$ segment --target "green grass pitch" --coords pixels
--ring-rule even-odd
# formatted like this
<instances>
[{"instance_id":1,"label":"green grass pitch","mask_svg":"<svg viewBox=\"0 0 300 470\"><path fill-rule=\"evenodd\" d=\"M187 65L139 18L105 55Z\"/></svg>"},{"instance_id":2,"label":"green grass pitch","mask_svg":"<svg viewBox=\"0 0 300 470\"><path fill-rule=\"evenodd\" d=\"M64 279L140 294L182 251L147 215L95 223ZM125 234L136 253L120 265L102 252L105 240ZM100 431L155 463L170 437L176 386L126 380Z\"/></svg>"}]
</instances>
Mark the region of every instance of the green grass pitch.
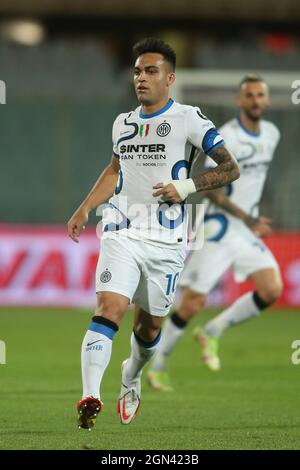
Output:
<instances>
[{"instance_id":1,"label":"green grass pitch","mask_svg":"<svg viewBox=\"0 0 300 470\"><path fill-rule=\"evenodd\" d=\"M114 339L112 360L105 374L102 390L103 410L92 432L77 429L75 405L81 395L80 358L80 345L92 313L75 310L19 309L0 310L0 339L6 342L7 350L7 365L0 365L1 418L0 437L0 449L147 449L181 449L300 449L300 365L292 365L291 360L292 351L291 344L295 339L300 339L300 313L295 311L271 311L250 322L231 329L224 336L221 343L222 370L217 373L209 372L200 361L199 347L190 335L196 320L191 323L170 361L170 370L176 392L164 394L150 390L144 376L140 414L130 426L120 426L116 412L116 405L120 384L120 364L129 354L129 338L132 326L132 313L128 312L120 330ZM213 314L207 312L198 317L202 322Z\"/></svg>"}]
</instances>

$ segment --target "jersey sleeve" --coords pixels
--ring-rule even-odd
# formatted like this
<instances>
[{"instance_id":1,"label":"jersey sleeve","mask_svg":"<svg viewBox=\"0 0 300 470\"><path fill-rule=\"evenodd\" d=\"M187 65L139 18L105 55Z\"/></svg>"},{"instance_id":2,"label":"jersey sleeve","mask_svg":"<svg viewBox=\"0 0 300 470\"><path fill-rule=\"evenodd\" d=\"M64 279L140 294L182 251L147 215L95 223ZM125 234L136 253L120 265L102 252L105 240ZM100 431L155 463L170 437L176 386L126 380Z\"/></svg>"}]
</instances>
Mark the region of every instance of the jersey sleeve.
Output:
<instances>
[{"instance_id":1,"label":"jersey sleeve","mask_svg":"<svg viewBox=\"0 0 300 470\"><path fill-rule=\"evenodd\" d=\"M212 122L206 116L202 114L199 108L193 107L190 111L186 113L186 123L187 137L190 143L196 147L202 149L206 155L211 155L214 151L218 147L225 144L223 137L219 133Z\"/></svg>"},{"instance_id":2,"label":"jersey sleeve","mask_svg":"<svg viewBox=\"0 0 300 470\"><path fill-rule=\"evenodd\" d=\"M226 147L230 152L233 158L236 162L237 164L237 160L235 156L235 142L233 138L232 140L232 133L228 127L229 126L225 124L218 129L219 134L222 136L223 140L223 144L224 146L226 141ZM208 155L205 160L204 167L205 169L209 169L217 167L217 163L211 158Z\"/></svg>"}]
</instances>

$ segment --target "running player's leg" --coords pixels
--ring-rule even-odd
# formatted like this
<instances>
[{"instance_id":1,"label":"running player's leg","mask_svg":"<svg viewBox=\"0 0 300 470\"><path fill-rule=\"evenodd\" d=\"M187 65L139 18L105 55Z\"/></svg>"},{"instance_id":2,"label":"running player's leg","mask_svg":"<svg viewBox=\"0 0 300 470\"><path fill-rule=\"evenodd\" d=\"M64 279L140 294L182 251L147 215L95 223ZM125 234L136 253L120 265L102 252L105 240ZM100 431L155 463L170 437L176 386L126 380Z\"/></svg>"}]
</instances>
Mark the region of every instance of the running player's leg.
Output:
<instances>
[{"instance_id":1,"label":"running player's leg","mask_svg":"<svg viewBox=\"0 0 300 470\"><path fill-rule=\"evenodd\" d=\"M135 313L134 328L131 337L131 355L127 362L125 375L129 383L130 382L140 375L144 366L151 358L156 350L160 340L162 323L164 318L151 315L140 307L136 305Z\"/></svg>"},{"instance_id":2,"label":"running player's leg","mask_svg":"<svg viewBox=\"0 0 300 470\"><path fill-rule=\"evenodd\" d=\"M135 312L134 328L131 337L131 352L130 357L123 362L122 367L122 379L120 395L118 401L118 413L122 424L129 424L136 416L140 405L141 391L141 377L143 368L155 353L160 340L163 318L151 315L140 307L136 305Z\"/></svg>"},{"instance_id":3,"label":"running player's leg","mask_svg":"<svg viewBox=\"0 0 300 470\"><path fill-rule=\"evenodd\" d=\"M180 339L184 333L189 321L205 306L206 294L202 294L195 291L188 287L184 287L183 289L181 302L176 311L173 311L169 318L167 318L164 324L162 338L157 353L154 358L151 366L151 370L157 372L162 372L161 374L157 374L157 376L165 377L164 371L166 371L169 357Z\"/></svg>"},{"instance_id":4,"label":"running player's leg","mask_svg":"<svg viewBox=\"0 0 300 470\"><path fill-rule=\"evenodd\" d=\"M243 253L234 264L234 270L237 281L241 281L247 278L252 279L257 287L255 291L248 292L237 299L234 303L205 325L206 332L214 337L219 338L228 327L236 325L260 314L260 312L275 302L281 294L282 288L282 282L279 268L275 259L263 242L255 237L256 240L249 246L245 241L243 249L241 246L241 253Z\"/></svg>"},{"instance_id":5,"label":"running player's leg","mask_svg":"<svg viewBox=\"0 0 300 470\"><path fill-rule=\"evenodd\" d=\"M83 395L77 406L79 414L78 421L79 427L90 429L94 425L96 418L102 407L102 403L100 397L100 387L104 373L109 363L111 356L113 338L128 307L129 300L127 297L111 292L102 292L97 294L97 308L83 340L81 351L82 383L83 383Z\"/></svg>"},{"instance_id":6,"label":"running player's leg","mask_svg":"<svg viewBox=\"0 0 300 470\"><path fill-rule=\"evenodd\" d=\"M265 269L262 269L251 274L249 277L255 283L256 289L255 293L256 295L257 302L263 309L271 305L276 302L279 298L282 292L283 284L281 276L279 269L273 268L269 268Z\"/></svg>"},{"instance_id":7,"label":"running player's leg","mask_svg":"<svg viewBox=\"0 0 300 470\"><path fill-rule=\"evenodd\" d=\"M126 247L123 246L125 242L121 240L104 239L102 243L102 248L96 272L97 308L83 340L81 352L83 391L83 398L78 405L80 427L90 428L94 424L90 418L90 414L95 418L94 413L89 412L86 405L93 409L95 402L98 406L97 412L101 411L100 387L103 376L111 358L112 342L115 334L126 311L138 284L140 276L140 272L130 249L130 244L126 240Z\"/></svg>"},{"instance_id":8,"label":"running player's leg","mask_svg":"<svg viewBox=\"0 0 300 470\"><path fill-rule=\"evenodd\" d=\"M151 365L151 369L148 374L148 378L150 383L153 388L165 391L170 390L170 382L167 373L168 359L182 336L189 321L203 308L206 299L206 295L213 287L224 272L229 266L231 262L230 252L219 243L205 242L203 249L193 252L187 262L178 285L184 288L182 299L179 306L166 321L164 325L162 337L158 350ZM211 353L210 355L211 345L206 342L207 346L203 352L205 362L211 360ZM202 331L198 328L196 332L196 337L199 341L201 345L204 345L203 340L199 335ZM213 363L216 361L212 358Z\"/></svg>"},{"instance_id":9,"label":"running player's leg","mask_svg":"<svg viewBox=\"0 0 300 470\"><path fill-rule=\"evenodd\" d=\"M118 330L122 319L128 308L129 300L127 297L111 292L101 292L97 294L97 308L83 340L81 357L82 367L83 391L83 397L90 396L100 398L100 384L105 370L110 360L112 347L112 341L115 334Z\"/></svg>"}]
</instances>

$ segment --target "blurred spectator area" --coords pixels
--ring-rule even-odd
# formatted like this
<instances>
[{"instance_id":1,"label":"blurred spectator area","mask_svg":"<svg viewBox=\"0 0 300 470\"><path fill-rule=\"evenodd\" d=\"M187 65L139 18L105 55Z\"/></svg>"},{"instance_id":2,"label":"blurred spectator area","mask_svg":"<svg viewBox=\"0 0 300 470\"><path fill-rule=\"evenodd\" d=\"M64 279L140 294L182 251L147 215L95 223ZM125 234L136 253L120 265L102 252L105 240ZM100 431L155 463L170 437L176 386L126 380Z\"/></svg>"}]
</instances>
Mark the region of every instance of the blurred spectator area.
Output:
<instances>
[{"instance_id":1,"label":"blurred spectator area","mask_svg":"<svg viewBox=\"0 0 300 470\"><path fill-rule=\"evenodd\" d=\"M263 20L263 21L274 20L295 20L300 18L300 8L298 0L286 0L283 2L280 0L253 0L250 2L242 2L239 0L203 0L199 1L191 0L153 0L150 2L143 2L135 0L28 0L1 0L0 12L6 14L10 13L48 15L99 15L131 17L136 16L156 18L167 17L168 19L176 17L225 19L229 18Z\"/></svg>"},{"instance_id":2,"label":"blurred spectator area","mask_svg":"<svg viewBox=\"0 0 300 470\"><path fill-rule=\"evenodd\" d=\"M0 151L1 164L0 181L0 222L38 222L61 223L67 219L111 158L111 129L113 121L118 113L134 108L137 104L128 77L128 69L132 64L131 47L137 40L150 35L162 37L177 50L178 66L190 69L247 70L252 71L300 71L300 0L253 0L247 3L234 0L164 0L145 2L129 0L0 0L0 79L7 83L7 105L0 107L1 144ZM276 191L276 184L285 172L291 174L285 185L288 191L288 181L294 181L300 170L296 149L299 124L299 111L289 110L286 114L278 112L273 115L285 137L272 170L274 177L267 189L268 200L279 204L276 219L278 227L300 228L296 192L293 188L289 193ZM234 113L234 109L223 109L216 104L217 109L211 109L217 126ZM288 153L289 159L288 169L283 163ZM289 214L282 198L288 198Z\"/></svg>"}]
</instances>

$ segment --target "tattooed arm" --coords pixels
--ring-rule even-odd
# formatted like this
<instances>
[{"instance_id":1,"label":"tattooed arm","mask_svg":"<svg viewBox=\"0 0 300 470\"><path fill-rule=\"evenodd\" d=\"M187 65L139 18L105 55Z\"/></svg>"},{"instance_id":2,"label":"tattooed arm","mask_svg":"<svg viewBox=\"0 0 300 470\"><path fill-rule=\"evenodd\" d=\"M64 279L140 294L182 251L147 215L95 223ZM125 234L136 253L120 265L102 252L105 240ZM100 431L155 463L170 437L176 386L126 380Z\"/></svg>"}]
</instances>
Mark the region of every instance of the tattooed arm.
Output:
<instances>
[{"instance_id":1,"label":"tattooed arm","mask_svg":"<svg viewBox=\"0 0 300 470\"><path fill-rule=\"evenodd\" d=\"M238 165L237 164L229 152L224 146L221 146L209 156L219 165L216 168L208 170L197 176L183 181L173 180L170 182L156 184L153 189L159 190L153 193L154 198L155 197L161 196L163 200L172 202L173 203L179 203L185 200L188 195L194 192L204 191L221 187L239 178L240 174Z\"/></svg>"},{"instance_id":2,"label":"tattooed arm","mask_svg":"<svg viewBox=\"0 0 300 470\"><path fill-rule=\"evenodd\" d=\"M230 153L225 146L219 146L210 156L217 164L218 166L212 169L210 169L192 178L195 185L197 191L203 191L211 189L215 189L224 186L233 181L239 178L240 174L238 165L232 157Z\"/></svg>"}]
</instances>

